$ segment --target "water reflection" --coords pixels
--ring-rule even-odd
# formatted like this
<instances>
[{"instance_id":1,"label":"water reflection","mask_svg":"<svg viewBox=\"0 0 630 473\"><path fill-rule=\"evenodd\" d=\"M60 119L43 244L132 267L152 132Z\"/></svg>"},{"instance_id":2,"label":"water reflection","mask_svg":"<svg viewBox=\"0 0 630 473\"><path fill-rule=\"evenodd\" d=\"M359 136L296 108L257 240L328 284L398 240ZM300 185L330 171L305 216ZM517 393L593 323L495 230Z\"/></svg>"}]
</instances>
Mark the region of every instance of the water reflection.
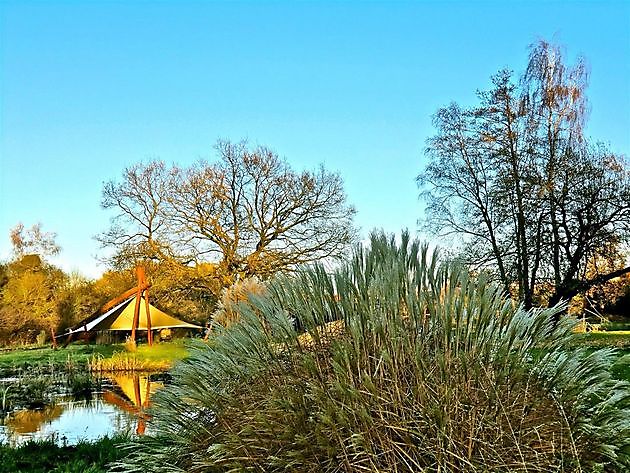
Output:
<instances>
[{"instance_id":1,"label":"water reflection","mask_svg":"<svg viewBox=\"0 0 630 473\"><path fill-rule=\"evenodd\" d=\"M23 409L9 413L3 418L0 414L0 442L6 442L12 445L18 445L30 439L39 439L52 438L61 443L73 444L83 439L88 440L121 432L134 432L139 435L146 433L148 416L146 411L150 404L151 395L164 385L160 382L153 382L148 375L131 375L111 375L98 384L104 389L93 392L92 399L77 401L67 394L56 397L53 404L40 409Z\"/></svg>"},{"instance_id":2,"label":"water reflection","mask_svg":"<svg viewBox=\"0 0 630 473\"><path fill-rule=\"evenodd\" d=\"M7 418L5 422L6 429L14 435L18 435L31 434L40 431L45 424L51 423L62 415L64 408L62 405L58 405L48 406L42 409L36 410L21 410L11 414Z\"/></svg>"},{"instance_id":3,"label":"water reflection","mask_svg":"<svg viewBox=\"0 0 630 473\"><path fill-rule=\"evenodd\" d=\"M139 435L143 435L146 430L146 422L148 418L146 410L150 405L150 399L152 394L164 385L160 382L151 382L149 375L119 375L107 376L112 380L122 393L122 395L112 390L106 390L103 394L103 399L107 402L133 415L137 418L136 427L135 431Z\"/></svg>"}]
</instances>

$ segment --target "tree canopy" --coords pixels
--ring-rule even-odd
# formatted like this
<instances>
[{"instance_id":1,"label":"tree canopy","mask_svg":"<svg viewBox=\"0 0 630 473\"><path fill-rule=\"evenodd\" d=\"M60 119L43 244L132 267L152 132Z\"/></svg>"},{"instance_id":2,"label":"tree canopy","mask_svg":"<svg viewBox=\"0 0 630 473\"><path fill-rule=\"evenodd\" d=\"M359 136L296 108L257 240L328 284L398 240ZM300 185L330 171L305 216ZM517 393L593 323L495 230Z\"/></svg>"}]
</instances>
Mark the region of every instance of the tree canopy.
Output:
<instances>
[{"instance_id":1,"label":"tree canopy","mask_svg":"<svg viewBox=\"0 0 630 473\"><path fill-rule=\"evenodd\" d=\"M13 254L17 260L28 254L36 254L44 257L49 256L53 256L59 253L61 248L56 242L56 233L52 232L43 232L41 223L37 223L26 229L23 223L20 222L10 230L9 234L12 246Z\"/></svg>"},{"instance_id":2,"label":"tree canopy","mask_svg":"<svg viewBox=\"0 0 630 473\"><path fill-rule=\"evenodd\" d=\"M59 308L68 279L67 275L47 261L45 257L57 254L61 250L55 241L56 235L51 232L43 232L41 222L27 229L21 222L10 230L9 235L13 249L13 258L8 263L1 265L0 288L0 342L32 342L41 330L52 335L62 321L62 314Z\"/></svg>"},{"instance_id":3,"label":"tree canopy","mask_svg":"<svg viewBox=\"0 0 630 473\"><path fill-rule=\"evenodd\" d=\"M121 180L105 183L103 191L102 207L115 211L110 227L98 237L102 244L114 250L112 261L116 267L126 267L140 260L167 263L185 272L191 267L212 262L219 288L227 286L239 279L256 276L264 279L279 271L290 270L297 265L329 257L339 257L353 238L352 222L355 211L347 202L341 177L321 167L314 171L296 172L274 152L263 146L251 148L245 143L221 141L217 144L218 160L214 162L200 161L189 167L169 166L160 161L136 164L124 170ZM216 289L212 283L207 289L216 293Z\"/></svg>"}]
</instances>

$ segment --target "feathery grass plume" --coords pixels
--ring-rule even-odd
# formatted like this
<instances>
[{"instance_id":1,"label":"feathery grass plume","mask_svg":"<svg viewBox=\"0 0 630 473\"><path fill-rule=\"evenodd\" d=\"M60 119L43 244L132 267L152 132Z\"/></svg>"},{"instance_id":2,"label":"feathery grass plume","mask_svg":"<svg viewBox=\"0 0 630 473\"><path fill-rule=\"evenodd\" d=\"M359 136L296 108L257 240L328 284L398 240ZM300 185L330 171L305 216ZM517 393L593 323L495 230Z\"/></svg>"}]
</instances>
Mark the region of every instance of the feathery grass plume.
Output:
<instances>
[{"instance_id":1,"label":"feathery grass plume","mask_svg":"<svg viewBox=\"0 0 630 473\"><path fill-rule=\"evenodd\" d=\"M152 436L138 439L129 448L130 455L116 467L122 472L290 472L548 472L627 471L630 431L628 384L610 378L613 351L575 348L569 320L554 324L553 317L562 307L525 311L515 306L483 275L472 277L465 268L441 260L404 234L400 244L383 234L372 234L369 248L358 246L349 262L330 275L319 264L273 280L265 294L251 296L248 304L238 305L240 321L219 333L209 346L200 343L173 371L173 384L156 395ZM321 326L336 320L332 331Z\"/></svg>"},{"instance_id":2,"label":"feathery grass plume","mask_svg":"<svg viewBox=\"0 0 630 473\"><path fill-rule=\"evenodd\" d=\"M239 314L236 307L239 303L247 302L250 294L263 294L265 290L264 284L255 277L251 277L246 279L238 281L231 286L223 289L222 294L218 302L218 306L212 317L214 322L226 327L239 320Z\"/></svg>"}]
</instances>

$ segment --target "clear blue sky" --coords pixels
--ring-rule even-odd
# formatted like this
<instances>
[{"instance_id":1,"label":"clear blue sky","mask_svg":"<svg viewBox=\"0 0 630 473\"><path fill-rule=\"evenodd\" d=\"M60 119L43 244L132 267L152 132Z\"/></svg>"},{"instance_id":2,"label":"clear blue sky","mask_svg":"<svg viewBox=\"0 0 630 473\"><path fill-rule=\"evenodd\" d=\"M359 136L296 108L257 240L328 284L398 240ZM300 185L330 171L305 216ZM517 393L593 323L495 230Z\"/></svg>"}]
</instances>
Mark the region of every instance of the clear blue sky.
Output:
<instances>
[{"instance_id":1,"label":"clear blue sky","mask_svg":"<svg viewBox=\"0 0 630 473\"><path fill-rule=\"evenodd\" d=\"M592 108L587 134L609 143L615 151L628 154L630 147L630 1L497 2L198 2L176 1L40 2L0 1L0 259L9 257L8 230L20 220L28 226L41 220L45 230L56 231L63 251L56 261L66 270L77 269L93 277L103 270L92 257L100 252L92 237L107 227L109 214L99 208L102 182L117 178L126 165L156 157L182 165L213 154L212 146L219 137L271 146L297 169L312 168L321 163L343 176L349 198L358 210L357 222L364 234L376 226L395 233L405 227L415 230L421 210L414 178L422 167L424 141L432 134L431 115L447 102L473 103L475 90L489 86L489 76L504 66L520 72L526 60L528 45L542 37L565 45L569 58L583 54L591 68L589 95Z\"/></svg>"}]
</instances>

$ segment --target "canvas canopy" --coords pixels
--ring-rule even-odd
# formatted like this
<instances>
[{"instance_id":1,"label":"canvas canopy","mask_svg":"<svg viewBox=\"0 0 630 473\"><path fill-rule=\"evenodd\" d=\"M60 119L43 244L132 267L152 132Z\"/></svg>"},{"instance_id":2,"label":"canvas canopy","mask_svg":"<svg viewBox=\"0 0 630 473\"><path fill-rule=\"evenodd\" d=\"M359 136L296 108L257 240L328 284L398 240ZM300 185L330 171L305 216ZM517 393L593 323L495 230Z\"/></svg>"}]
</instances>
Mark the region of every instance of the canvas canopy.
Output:
<instances>
[{"instance_id":1,"label":"canvas canopy","mask_svg":"<svg viewBox=\"0 0 630 473\"><path fill-rule=\"evenodd\" d=\"M136 297L130 297L103 314L86 320L66 334L68 334L92 331L102 331L107 330L128 331L132 330ZM151 321L151 329L158 330L165 328L182 328L199 329L202 327L178 319L169 315L149 304L149 308ZM140 298L139 322L136 330L147 330L147 320L145 300Z\"/></svg>"}]
</instances>

